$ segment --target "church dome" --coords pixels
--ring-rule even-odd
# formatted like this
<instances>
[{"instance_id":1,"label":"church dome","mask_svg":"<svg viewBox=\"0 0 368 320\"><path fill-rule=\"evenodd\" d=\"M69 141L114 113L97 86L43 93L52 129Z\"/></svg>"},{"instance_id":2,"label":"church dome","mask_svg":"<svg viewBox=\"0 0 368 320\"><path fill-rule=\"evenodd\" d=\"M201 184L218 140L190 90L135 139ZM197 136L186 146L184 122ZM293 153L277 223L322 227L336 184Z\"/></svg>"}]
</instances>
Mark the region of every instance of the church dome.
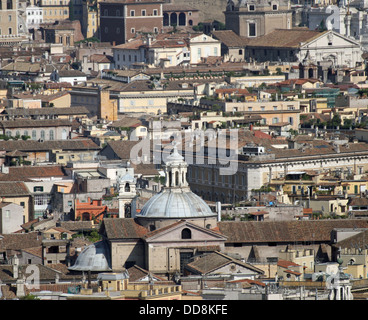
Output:
<instances>
[{"instance_id":1,"label":"church dome","mask_svg":"<svg viewBox=\"0 0 368 320\"><path fill-rule=\"evenodd\" d=\"M213 216L214 214L205 201L188 189L186 190L170 190L166 189L152 197L144 206L138 216L150 218L191 218Z\"/></svg>"},{"instance_id":2,"label":"church dome","mask_svg":"<svg viewBox=\"0 0 368 320\"><path fill-rule=\"evenodd\" d=\"M185 162L183 157L178 153L176 146L174 146L173 152L167 157L166 164L164 167L166 179L165 186L161 192L149 199L137 216L144 218L184 218L188 219L193 218L202 218L216 215L210 208L203 199L191 191L186 180L187 163Z\"/></svg>"},{"instance_id":3,"label":"church dome","mask_svg":"<svg viewBox=\"0 0 368 320\"><path fill-rule=\"evenodd\" d=\"M105 241L100 241L88 246L78 256L73 266L72 266L67 269L74 271L95 271L99 272L104 271L111 271L109 260L109 256L110 256L108 247Z\"/></svg>"}]
</instances>

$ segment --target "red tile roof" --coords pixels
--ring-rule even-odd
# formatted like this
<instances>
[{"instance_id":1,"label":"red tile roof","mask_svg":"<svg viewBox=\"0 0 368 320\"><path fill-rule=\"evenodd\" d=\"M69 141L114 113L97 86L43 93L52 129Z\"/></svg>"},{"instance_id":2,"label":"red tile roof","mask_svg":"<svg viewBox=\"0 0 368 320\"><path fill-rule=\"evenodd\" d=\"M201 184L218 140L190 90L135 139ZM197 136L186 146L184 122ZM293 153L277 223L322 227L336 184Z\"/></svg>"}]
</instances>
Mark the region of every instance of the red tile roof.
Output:
<instances>
[{"instance_id":1,"label":"red tile roof","mask_svg":"<svg viewBox=\"0 0 368 320\"><path fill-rule=\"evenodd\" d=\"M264 221L260 222L250 221L222 221L217 224L221 233L227 237L226 243L256 243L279 242L313 241L324 242L329 242L331 239L331 231L335 228L368 228L368 221L357 219L346 219L342 220L313 220L291 221Z\"/></svg>"}]
</instances>

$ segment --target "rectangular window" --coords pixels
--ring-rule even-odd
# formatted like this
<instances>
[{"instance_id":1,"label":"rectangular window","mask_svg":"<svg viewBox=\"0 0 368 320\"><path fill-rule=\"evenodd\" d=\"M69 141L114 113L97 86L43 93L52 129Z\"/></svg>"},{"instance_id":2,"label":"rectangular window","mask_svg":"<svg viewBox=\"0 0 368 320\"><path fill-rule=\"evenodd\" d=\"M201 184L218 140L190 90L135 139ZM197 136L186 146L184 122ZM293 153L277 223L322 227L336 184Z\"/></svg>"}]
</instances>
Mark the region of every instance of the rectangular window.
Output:
<instances>
[{"instance_id":1,"label":"rectangular window","mask_svg":"<svg viewBox=\"0 0 368 320\"><path fill-rule=\"evenodd\" d=\"M156 9L153 10L153 15L156 16L158 15L158 10Z\"/></svg>"},{"instance_id":2,"label":"rectangular window","mask_svg":"<svg viewBox=\"0 0 368 320\"><path fill-rule=\"evenodd\" d=\"M133 10L130 11L130 16L135 16L135 11Z\"/></svg>"},{"instance_id":3,"label":"rectangular window","mask_svg":"<svg viewBox=\"0 0 368 320\"><path fill-rule=\"evenodd\" d=\"M146 10L141 10L141 14L142 16L146 16Z\"/></svg>"},{"instance_id":4,"label":"rectangular window","mask_svg":"<svg viewBox=\"0 0 368 320\"><path fill-rule=\"evenodd\" d=\"M251 37L255 37L256 35L256 24L254 23L249 23L248 28L249 29L248 32L248 36Z\"/></svg>"},{"instance_id":5,"label":"rectangular window","mask_svg":"<svg viewBox=\"0 0 368 320\"><path fill-rule=\"evenodd\" d=\"M43 186L35 186L34 188L34 192L43 192Z\"/></svg>"}]
</instances>

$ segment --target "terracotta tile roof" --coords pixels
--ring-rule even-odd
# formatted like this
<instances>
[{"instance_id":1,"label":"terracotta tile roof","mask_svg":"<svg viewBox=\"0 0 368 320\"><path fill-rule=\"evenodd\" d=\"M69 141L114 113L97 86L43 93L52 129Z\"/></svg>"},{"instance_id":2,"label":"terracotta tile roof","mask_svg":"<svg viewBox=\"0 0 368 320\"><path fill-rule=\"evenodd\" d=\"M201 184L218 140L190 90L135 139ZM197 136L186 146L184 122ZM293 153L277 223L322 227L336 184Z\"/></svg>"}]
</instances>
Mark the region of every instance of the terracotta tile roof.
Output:
<instances>
[{"instance_id":1,"label":"terracotta tile roof","mask_svg":"<svg viewBox=\"0 0 368 320\"><path fill-rule=\"evenodd\" d=\"M215 93L220 93L227 94L225 93L234 94L249 94L249 91L247 89L233 88L227 88L223 89L217 89L216 88Z\"/></svg>"},{"instance_id":2,"label":"terracotta tile roof","mask_svg":"<svg viewBox=\"0 0 368 320\"><path fill-rule=\"evenodd\" d=\"M2 181L0 183L0 197L9 197L26 196L30 196L28 189L24 183L19 181L15 182L5 181L6 182Z\"/></svg>"},{"instance_id":3,"label":"terracotta tile roof","mask_svg":"<svg viewBox=\"0 0 368 320\"><path fill-rule=\"evenodd\" d=\"M280 242L313 241L318 242L329 242L331 239L331 231L335 228L368 228L368 221L357 219L347 219L342 220L320 220L298 221L269 221L255 222L249 221L245 222L231 221L223 221L218 223L219 228L221 233L229 238L225 241L228 243L246 243L250 244L255 243Z\"/></svg>"},{"instance_id":4,"label":"terracotta tile roof","mask_svg":"<svg viewBox=\"0 0 368 320\"><path fill-rule=\"evenodd\" d=\"M250 47L262 47L291 48L299 48L301 45L301 43L309 42L324 34L323 32L313 31L306 28L294 28L292 29L277 29L268 34L264 36L258 37L254 39L249 39L247 46Z\"/></svg>"},{"instance_id":5,"label":"terracotta tile roof","mask_svg":"<svg viewBox=\"0 0 368 320\"><path fill-rule=\"evenodd\" d=\"M116 121L115 121L108 125L108 127L135 127L139 125L142 125L142 121L139 118L135 117L125 117Z\"/></svg>"},{"instance_id":6,"label":"terracotta tile roof","mask_svg":"<svg viewBox=\"0 0 368 320\"><path fill-rule=\"evenodd\" d=\"M112 57L108 55L100 54L92 54L89 58L89 59L91 62L104 63L111 63L112 61Z\"/></svg>"},{"instance_id":7,"label":"terracotta tile roof","mask_svg":"<svg viewBox=\"0 0 368 320\"><path fill-rule=\"evenodd\" d=\"M187 264L187 268L200 274L204 274L212 272L216 272L215 270L225 266L231 263L238 264L245 268L247 268L259 273L259 274L263 274L263 271L257 268L252 265L233 258L217 251L199 258Z\"/></svg>"},{"instance_id":8,"label":"terracotta tile roof","mask_svg":"<svg viewBox=\"0 0 368 320\"><path fill-rule=\"evenodd\" d=\"M110 141L108 142L106 147L104 148L111 148L117 158L124 160L130 160L131 158L130 154L133 147L139 143L141 142L139 141L122 140L119 140L115 141Z\"/></svg>"},{"instance_id":9,"label":"terracotta tile roof","mask_svg":"<svg viewBox=\"0 0 368 320\"><path fill-rule=\"evenodd\" d=\"M19 167L9 167L9 174L0 173L0 181L29 181L33 178L42 178L61 177L65 177L67 176L64 171L62 166L23 166Z\"/></svg>"},{"instance_id":10,"label":"terracotta tile roof","mask_svg":"<svg viewBox=\"0 0 368 320\"><path fill-rule=\"evenodd\" d=\"M143 278L145 278L149 273L150 272L136 265L134 265L134 266L128 269L127 270L129 274L129 280L130 282L139 281ZM156 278L162 281L166 281L167 280L156 275L151 273L152 277Z\"/></svg>"},{"instance_id":11,"label":"terracotta tile roof","mask_svg":"<svg viewBox=\"0 0 368 320\"><path fill-rule=\"evenodd\" d=\"M212 31L212 33L213 37L221 42L228 47L243 47L249 42L248 38L237 35L234 31L230 30L215 30L217 31Z\"/></svg>"},{"instance_id":12,"label":"terracotta tile roof","mask_svg":"<svg viewBox=\"0 0 368 320\"><path fill-rule=\"evenodd\" d=\"M297 264L291 261L290 261L279 259L277 263L277 265L283 268L289 268L291 266L301 266Z\"/></svg>"},{"instance_id":13,"label":"terracotta tile roof","mask_svg":"<svg viewBox=\"0 0 368 320\"><path fill-rule=\"evenodd\" d=\"M356 197L354 198L350 198L348 204L348 205L353 206L368 206L368 199L364 197Z\"/></svg>"},{"instance_id":14,"label":"terracotta tile roof","mask_svg":"<svg viewBox=\"0 0 368 320\"><path fill-rule=\"evenodd\" d=\"M26 99L39 100L47 102L52 101L61 97L68 95L70 95L68 91L59 91L55 93L50 93L48 94L45 92L37 94L27 91L24 92L15 94L14 93L14 98L19 99ZM26 110L32 111L32 109L28 109ZM17 109L13 109L11 110L15 110Z\"/></svg>"},{"instance_id":15,"label":"terracotta tile roof","mask_svg":"<svg viewBox=\"0 0 368 320\"><path fill-rule=\"evenodd\" d=\"M137 223L135 221L133 218L124 218L126 219L118 218L104 218L101 228L101 232L104 232L109 240L120 239L140 239L145 236L148 232L148 230Z\"/></svg>"},{"instance_id":16,"label":"terracotta tile roof","mask_svg":"<svg viewBox=\"0 0 368 320\"><path fill-rule=\"evenodd\" d=\"M18 119L14 120L6 120L0 121L0 127L5 129L8 128L30 128L49 127L53 127L66 126L71 127L72 123L67 119L49 119L45 120L27 119Z\"/></svg>"},{"instance_id":17,"label":"terracotta tile roof","mask_svg":"<svg viewBox=\"0 0 368 320\"><path fill-rule=\"evenodd\" d=\"M43 264L32 265L38 267L40 280L42 282L49 281L54 283L57 275L58 275L60 279L68 279L81 278L81 276L77 275L65 274L48 266L42 265ZM3 283L13 283L17 280L13 276L13 265L0 265L0 278ZM19 265L19 273L25 274L26 268L27 270L28 265ZM68 285L70 286L70 282Z\"/></svg>"},{"instance_id":18,"label":"terracotta tile roof","mask_svg":"<svg viewBox=\"0 0 368 320\"><path fill-rule=\"evenodd\" d=\"M75 106L77 107L59 108L46 107L40 108L29 109L19 108L5 109L0 113L4 115L9 115L10 117L17 116L28 116L32 117L33 116L52 115L56 115L60 116L67 115L88 115L89 113L88 109L86 107L82 106Z\"/></svg>"},{"instance_id":19,"label":"terracotta tile roof","mask_svg":"<svg viewBox=\"0 0 368 320\"><path fill-rule=\"evenodd\" d=\"M292 158L296 160L299 158L305 158L311 156L346 156L350 154L361 152L365 153L368 152L368 143L350 143L346 145L341 145L339 148L339 153L337 153L333 145L325 141L321 141L315 140L308 143L311 147L306 148L304 152L298 149L282 149L284 150L273 149L272 151L275 155L275 159L279 160L288 158Z\"/></svg>"},{"instance_id":20,"label":"terracotta tile roof","mask_svg":"<svg viewBox=\"0 0 368 320\"><path fill-rule=\"evenodd\" d=\"M55 149L68 150L100 150L100 147L91 140L89 139L77 139L75 140L61 140L47 141L41 142L33 140L29 140L25 141L21 140L16 140L0 141L0 150L7 151L17 150L24 151L47 151Z\"/></svg>"},{"instance_id":21,"label":"terracotta tile roof","mask_svg":"<svg viewBox=\"0 0 368 320\"><path fill-rule=\"evenodd\" d=\"M135 174L136 174L144 176L152 176L152 175L156 176L158 175L160 170L155 167L155 164L152 163L146 164L141 163L136 165L135 164L131 164L131 165L134 169Z\"/></svg>"},{"instance_id":22,"label":"terracotta tile roof","mask_svg":"<svg viewBox=\"0 0 368 320\"><path fill-rule=\"evenodd\" d=\"M123 44L117 45L112 48L116 49L133 49L135 50L140 48L144 43L143 39L136 39L127 42Z\"/></svg>"},{"instance_id":23,"label":"terracotta tile roof","mask_svg":"<svg viewBox=\"0 0 368 320\"><path fill-rule=\"evenodd\" d=\"M163 3L163 12L180 11L190 11L194 12L199 11L199 10L191 6L190 6L183 4L177 5L169 3L165 3L164 5Z\"/></svg>"},{"instance_id":24,"label":"terracotta tile roof","mask_svg":"<svg viewBox=\"0 0 368 320\"><path fill-rule=\"evenodd\" d=\"M368 229L367 231L363 231L357 234L342 240L333 244L334 247L339 248L344 248L363 249L367 249L368 243Z\"/></svg>"},{"instance_id":25,"label":"terracotta tile roof","mask_svg":"<svg viewBox=\"0 0 368 320\"><path fill-rule=\"evenodd\" d=\"M59 76L62 77L79 77L86 76L86 74L81 71L72 69L74 70L63 70L59 71Z\"/></svg>"},{"instance_id":26,"label":"terracotta tile roof","mask_svg":"<svg viewBox=\"0 0 368 320\"><path fill-rule=\"evenodd\" d=\"M300 276L302 273L290 270L286 270L283 272L287 273L297 275L295 276Z\"/></svg>"},{"instance_id":27,"label":"terracotta tile roof","mask_svg":"<svg viewBox=\"0 0 368 320\"><path fill-rule=\"evenodd\" d=\"M247 279L241 279L239 280L233 280L228 282L231 283L249 283L251 285L256 285L264 287L266 286L266 284L262 282L257 280Z\"/></svg>"},{"instance_id":28,"label":"terracotta tile roof","mask_svg":"<svg viewBox=\"0 0 368 320\"><path fill-rule=\"evenodd\" d=\"M259 130L254 130L253 133L254 131L254 136L257 138L268 139L272 139L272 136Z\"/></svg>"},{"instance_id":29,"label":"terracotta tile roof","mask_svg":"<svg viewBox=\"0 0 368 320\"><path fill-rule=\"evenodd\" d=\"M37 219L39 218L28 221L28 222L21 225L21 226L24 230L28 231L32 228L34 231L44 229L50 226L50 222L54 221L53 220L53 218L43 219ZM55 223L56 225L56 222Z\"/></svg>"},{"instance_id":30,"label":"terracotta tile roof","mask_svg":"<svg viewBox=\"0 0 368 320\"><path fill-rule=\"evenodd\" d=\"M43 252L42 246L38 246L38 247L31 248L27 248L22 250L24 252L28 252L26 253L31 254L40 258L42 258L42 250Z\"/></svg>"},{"instance_id":31,"label":"terracotta tile roof","mask_svg":"<svg viewBox=\"0 0 368 320\"><path fill-rule=\"evenodd\" d=\"M172 228L185 223L185 220L180 220L164 227L148 232L144 235L144 238L147 239L151 237L166 231Z\"/></svg>"},{"instance_id":32,"label":"terracotta tile roof","mask_svg":"<svg viewBox=\"0 0 368 320\"><path fill-rule=\"evenodd\" d=\"M27 233L23 233L3 234L0 238L0 251L11 250L18 250L37 247L42 245L42 236L37 232L29 232Z\"/></svg>"}]
</instances>

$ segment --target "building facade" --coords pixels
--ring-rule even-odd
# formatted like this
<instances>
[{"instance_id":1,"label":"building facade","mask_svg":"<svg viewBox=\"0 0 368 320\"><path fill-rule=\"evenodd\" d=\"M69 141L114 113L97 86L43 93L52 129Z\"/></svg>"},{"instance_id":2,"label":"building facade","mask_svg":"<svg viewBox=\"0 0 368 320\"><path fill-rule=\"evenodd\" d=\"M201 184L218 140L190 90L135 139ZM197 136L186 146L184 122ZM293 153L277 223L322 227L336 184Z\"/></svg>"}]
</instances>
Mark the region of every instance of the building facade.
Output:
<instances>
[{"instance_id":1,"label":"building facade","mask_svg":"<svg viewBox=\"0 0 368 320\"><path fill-rule=\"evenodd\" d=\"M137 1L131 1L125 0L123 2L115 1L99 2L100 10L100 40L103 42L109 42L117 44L124 43L133 38L140 32L149 33L160 33L163 27L163 14L162 7L163 1L155 1L149 0Z\"/></svg>"},{"instance_id":2,"label":"building facade","mask_svg":"<svg viewBox=\"0 0 368 320\"><path fill-rule=\"evenodd\" d=\"M238 0L240 1L229 1L226 8L225 15L225 22L227 29L232 30L240 36L251 38L262 36L267 34L276 29L292 29L292 12L290 2L286 0L276 1L244 1Z\"/></svg>"}]
</instances>

